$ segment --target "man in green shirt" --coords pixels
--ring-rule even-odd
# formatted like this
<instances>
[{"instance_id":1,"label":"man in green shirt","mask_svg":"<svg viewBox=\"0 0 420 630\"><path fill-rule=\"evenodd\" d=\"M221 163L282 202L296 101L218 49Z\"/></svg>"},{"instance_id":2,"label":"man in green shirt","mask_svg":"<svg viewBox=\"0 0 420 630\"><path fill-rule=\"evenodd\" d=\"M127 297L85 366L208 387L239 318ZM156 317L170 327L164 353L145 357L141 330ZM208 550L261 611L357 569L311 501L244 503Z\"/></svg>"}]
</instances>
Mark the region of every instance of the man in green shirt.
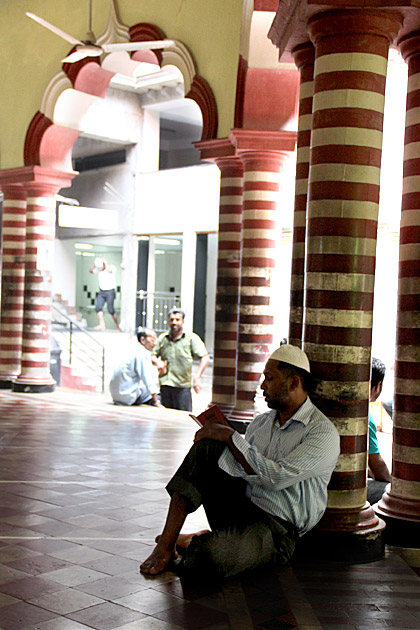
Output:
<instances>
[{"instance_id":1,"label":"man in green shirt","mask_svg":"<svg viewBox=\"0 0 420 630\"><path fill-rule=\"evenodd\" d=\"M199 393L202 389L200 381L201 376L210 361L205 345L198 335L194 333L187 333L183 331L185 313L181 310L174 308L169 313L169 331L160 335L157 344L154 349L152 360L158 368L160 385L161 402L165 407L188 411L192 411L191 382L193 359L201 359L192 383L195 392Z\"/></svg>"}]
</instances>

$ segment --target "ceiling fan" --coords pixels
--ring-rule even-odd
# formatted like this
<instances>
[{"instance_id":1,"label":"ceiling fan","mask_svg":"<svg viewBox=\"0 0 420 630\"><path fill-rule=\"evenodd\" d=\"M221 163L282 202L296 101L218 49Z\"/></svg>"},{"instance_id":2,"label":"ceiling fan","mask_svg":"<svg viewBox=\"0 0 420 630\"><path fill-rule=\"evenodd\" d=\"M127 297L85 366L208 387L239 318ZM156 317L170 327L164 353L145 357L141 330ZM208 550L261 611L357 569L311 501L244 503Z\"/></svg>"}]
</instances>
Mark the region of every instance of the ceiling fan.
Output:
<instances>
[{"instance_id":1,"label":"ceiling fan","mask_svg":"<svg viewBox=\"0 0 420 630\"><path fill-rule=\"evenodd\" d=\"M96 43L96 38L92 30L92 0L89 0L89 22L88 31L86 35L86 40L80 40L70 35L38 16L26 11L26 15L63 39L76 46L76 50L63 59L62 62L73 63L81 60L87 57L98 56L105 53L120 51L132 51L162 49L174 46L175 42L172 40L152 40L148 41L106 44L100 45Z\"/></svg>"}]
</instances>

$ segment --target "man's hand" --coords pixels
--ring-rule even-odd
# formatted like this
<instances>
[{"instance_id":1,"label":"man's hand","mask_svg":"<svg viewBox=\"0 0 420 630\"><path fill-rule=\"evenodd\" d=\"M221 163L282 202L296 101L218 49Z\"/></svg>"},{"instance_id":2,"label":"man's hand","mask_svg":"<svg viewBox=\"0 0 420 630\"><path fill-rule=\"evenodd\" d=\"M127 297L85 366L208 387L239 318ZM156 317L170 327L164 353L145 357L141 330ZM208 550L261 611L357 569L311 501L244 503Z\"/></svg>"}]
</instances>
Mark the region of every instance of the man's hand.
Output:
<instances>
[{"instance_id":1,"label":"man's hand","mask_svg":"<svg viewBox=\"0 0 420 630\"><path fill-rule=\"evenodd\" d=\"M225 425L213 422L207 422L205 426L197 431L194 437L194 443L199 441L202 439L211 439L227 443L229 443L230 439L234 432L232 428Z\"/></svg>"},{"instance_id":2,"label":"man's hand","mask_svg":"<svg viewBox=\"0 0 420 630\"><path fill-rule=\"evenodd\" d=\"M195 392L195 393L199 394L202 389L202 387L200 377L195 376L193 379L193 388Z\"/></svg>"},{"instance_id":3,"label":"man's hand","mask_svg":"<svg viewBox=\"0 0 420 630\"><path fill-rule=\"evenodd\" d=\"M167 372L167 364L168 364L167 360L162 360L155 356L152 356L152 361L153 365L157 368L159 376L164 376Z\"/></svg>"}]
</instances>

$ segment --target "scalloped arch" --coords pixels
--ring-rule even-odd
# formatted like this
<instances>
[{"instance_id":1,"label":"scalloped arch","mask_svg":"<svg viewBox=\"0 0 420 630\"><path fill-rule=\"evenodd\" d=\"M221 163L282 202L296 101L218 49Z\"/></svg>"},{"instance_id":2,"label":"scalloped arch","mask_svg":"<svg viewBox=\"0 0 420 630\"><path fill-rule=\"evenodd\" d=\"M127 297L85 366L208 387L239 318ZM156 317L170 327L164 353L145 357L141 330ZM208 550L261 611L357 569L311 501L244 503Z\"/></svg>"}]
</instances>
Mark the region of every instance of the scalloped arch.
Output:
<instances>
[{"instance_id":1,"label":"scalloped arch","mask_svg":"<svg viewBox=\"0 0 420 630\"><path fill-rule=\"evenodd\" d=\"M58 127L53 121L55 107L58 99L65 90L73 87L80 91L96 94L100 97L104 97L105 76L108 72L103 69L98 58L86 58L80 62L72 64L63 64L63 71L54 76L49 82L42 99L41 108L34 116L27 130L24 149L24 165L45 165L65 157L65 163L61 166L68 168L68 156L73 146L66 146L64 153L58 146L56 160L51 142L43 141L43 136L51 126ZM172 65L179 69L183 76L185 97L195 101L200 108L203 120L202 140L214 139L217 135L218 119L216 102L211 88L205 79L197 75L193 58L187 47L177 40L173 48L163 51L154 51L161 67ZM153 24L143 23L136 24L128 29L118 21L115 10L111 11L110 16L105 33L99 39L102 43L115 36L120 40L140 41L166 39L165 33ZM65 135L69 143L74 143L80 131L69 129ZM62 126L55 134L50 128L48 138L62 137ZM102 86L102 94L98 91Z\"/></svg>"}]
</instances>

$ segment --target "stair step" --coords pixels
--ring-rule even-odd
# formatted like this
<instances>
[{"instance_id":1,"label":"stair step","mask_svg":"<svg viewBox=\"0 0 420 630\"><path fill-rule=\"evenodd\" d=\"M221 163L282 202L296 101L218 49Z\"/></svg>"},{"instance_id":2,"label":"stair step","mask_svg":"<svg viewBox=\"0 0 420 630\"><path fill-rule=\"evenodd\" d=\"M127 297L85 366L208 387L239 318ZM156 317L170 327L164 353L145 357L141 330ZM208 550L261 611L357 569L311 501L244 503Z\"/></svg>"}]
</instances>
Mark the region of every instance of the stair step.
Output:
<instances>
[{"instance_id":1,"label":"stair step","mask_svg":"<svg viewBox=\"0 0 420 630\"><path fill-rule=\"evenodd\" d=\"M71 366L61 364L60 381L60 386L72 389L95 392L102 389L87 381L91 380L90 377L85 377L79 374L77 374Z\"/></svg>"}]
</instances>

